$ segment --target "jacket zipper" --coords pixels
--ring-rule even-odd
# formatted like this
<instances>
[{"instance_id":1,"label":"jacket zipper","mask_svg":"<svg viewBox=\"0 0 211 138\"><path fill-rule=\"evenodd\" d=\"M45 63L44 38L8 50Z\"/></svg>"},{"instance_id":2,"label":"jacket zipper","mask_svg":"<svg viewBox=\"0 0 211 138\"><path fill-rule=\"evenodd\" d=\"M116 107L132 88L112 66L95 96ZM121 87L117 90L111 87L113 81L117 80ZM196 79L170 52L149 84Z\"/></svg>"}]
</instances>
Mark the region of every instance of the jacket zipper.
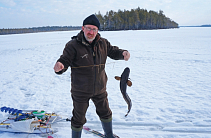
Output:
<instances>
[{"instance_id":1,"label":"jacket zipper","mask_svg":"<svg viewBox=\"0 0 211 138\"><path fill-rule=\"evenodd\" d=\"M96 63L96 59L95 50L92 50L93 54L94 68L94 74L95 72L94 77L94 90L93 95L95 95L96 81L96 65L95 67Z\"/></svg>"}]
</instances>

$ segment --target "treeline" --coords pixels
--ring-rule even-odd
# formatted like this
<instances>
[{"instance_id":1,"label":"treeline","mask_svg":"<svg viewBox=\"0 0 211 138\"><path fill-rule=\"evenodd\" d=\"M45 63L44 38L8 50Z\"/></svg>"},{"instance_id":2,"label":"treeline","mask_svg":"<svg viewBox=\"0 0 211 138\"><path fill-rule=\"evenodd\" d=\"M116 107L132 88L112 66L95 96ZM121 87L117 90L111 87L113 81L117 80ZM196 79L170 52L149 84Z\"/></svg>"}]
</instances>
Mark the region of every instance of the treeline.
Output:
<instances>
[{"instance_id":1,"label":"treeline","mask_svg":"<svg viewBox=\"0 0 211 138\"><path fill-rule=\"evenodd\" d=\"M121 11L123 10L118 10L118 12L115 12L112 10L108 12L104 16L99 12L95 15L97 16L99 20L101 25L100 30L133 30L152 29L161 29L178 28L178 23L177 23L164 15L163 11L161 10L158 12L157 12L150 10L149 12L145 9L141 9L138 7L137 9L133 9L129 11L127 10Z\"/></svg>"},{"instance_id":2,"label":"treeline","mask_svg":"<svg viewBox=\"0 0 211 138\"><path fill-rule=\"evenodd\" d=\"M56 31L65 31L76 30L80 30L81 28L81 26L48 26L44 27L39 27L27 28L23 28L7 29L0 29L0 35L13 34L29 33L43 32Z\"/></svg>"},{"instance_id":3,"label":"treeline","mask_svg":"<svg viewBox=\"0 0 211 138\"><path fill-rule=\"evenodd\" d=\"M199 26L179 26L182 27L211 27L211 25L201 25Z\"/></svg>"},{"instance_id":4,"label":"treeline","mask_svg":"<svg viewBox=\"0 0 211 138\"><path fill-rule=\"evenodd\" d=\"M201 25L201 27L211 27L211 25Z\"/></svg>"},{"instance_id":5,"label":"treeline","mask_svg":"<svg viewBox=\"0 0 211 138\"><path fill-rule=\"evenodd\" d=\"M99 20L101 25L100 30L110 31L111 30L132 30L153 29L161 29L178 28L178 23L177 23L164 15L163 11L161 10L157 12L150 10L149 12L145 9L140 9L139 7L136 9L131 9L130 11L126 10L122 11L123 10L118 10L118 12L115 12L112 10L108 12L104 16L99 12L95 15L97 16ZM29 33L43 32L56 31L61 31L80 30L82 26L47 26L45 27L41 27L25 28L5 29L0 29L0 35L12 34Z\"/></svg>"}]
</instances>

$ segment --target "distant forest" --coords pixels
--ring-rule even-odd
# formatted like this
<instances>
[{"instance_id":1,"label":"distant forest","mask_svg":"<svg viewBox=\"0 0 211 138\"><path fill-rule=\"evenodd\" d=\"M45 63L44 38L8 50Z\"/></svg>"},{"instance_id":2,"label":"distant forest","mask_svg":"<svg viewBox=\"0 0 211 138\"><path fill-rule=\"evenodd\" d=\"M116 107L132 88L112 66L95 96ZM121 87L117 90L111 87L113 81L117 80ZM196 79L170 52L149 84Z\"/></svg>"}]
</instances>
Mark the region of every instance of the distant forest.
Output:
<instances>
[{"instance_id":1,"label":"distant forest","mask_svg":"<svg viewBox=\"0 0 211 138\"><path fill-rule=\"evenodd\" d=\"M81 26L47 26L45 27L39 27L27 28L23 28L7 29L0 29L0 35L13 34L29 33L43 32L58 31L64 31L77 30L81 29Z\"/></svg>"},{"instance_id":2,"label":"distant forest","mask_svg":"<svg viewBox=\"0 0 211 138\"><path fill-rule=\"evenodd\" d=\"M177 23L164 15L163 11L161 10L158 12L157 12L150 10L149 12L145 9L141 9L138 7L137 9L133 9L129 11L127 10L123 10L125 11L118 10L118 12L115 12L112 10L108 12L104 16L99 12L95 15L97 16L99 20L101 25L100 29L103 30L133 30L152 29L161 29L178 28L178 23Z\"/></svg>"},{"instance_id":3,"label":"distant forest","mask_svg":"<svg viewBox=\"0 0 211 138\"><path fill-rule=\"evenodd\" d=\"M201 25L199 26L179 26L182 27L211 27L211 25Z\"/></svg>"},{"instance_id":4,"label":"distant forest","mask_svg":"<svg viewBox=\"0 0 211 138\"><path fill-rule=\"evenodd\" d=\"M178 28L178 23L177 23L164 15L163 11L161 10L157 12L150 10L149 12L145 9L140 9L139 7L136 9L131 9L130 11L126 10L122 11L123 10L118 10L118 12L114 12L113 10L109 11L103 16L99 10L98 14L94 14L98 17L101 25L100 30L103 31L124 30L133 30L154 29L163 29ZM0 29L0 35L12 34L29 33L44 32L57 31L61 31L80 30L82 26L45 26L47 27L42 27L24 28L4 29Z\"/></svg>"}]
</instances>

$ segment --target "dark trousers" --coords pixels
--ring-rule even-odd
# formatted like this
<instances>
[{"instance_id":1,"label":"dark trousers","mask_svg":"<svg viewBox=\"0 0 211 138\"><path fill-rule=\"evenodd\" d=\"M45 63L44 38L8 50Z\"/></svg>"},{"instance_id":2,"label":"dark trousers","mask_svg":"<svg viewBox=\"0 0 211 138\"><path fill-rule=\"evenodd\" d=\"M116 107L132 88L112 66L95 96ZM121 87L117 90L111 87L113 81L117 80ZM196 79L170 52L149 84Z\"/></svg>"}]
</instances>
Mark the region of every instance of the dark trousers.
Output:
<instances>
[{"instance_id":1,"label":"dark trousers","mask_svg":"<svg viewBox=\"0 0 211 138\"><path fill-rule=\"evenodd\" d=\"M81 95L76 95L72 94L73 106L74 108L72 114L73 112L73 116L71 120L71 125L76 128L82 128L82 127L86 122L86 120L85 115L89 105L89 100L91 99L94 103L96 108L96 112L99 117L104 120L109 119L112 117L112 113L109 107L109 105L107 97L107 92L105 92L98 95L91 96Z\"/></svg>"}]
</instances>

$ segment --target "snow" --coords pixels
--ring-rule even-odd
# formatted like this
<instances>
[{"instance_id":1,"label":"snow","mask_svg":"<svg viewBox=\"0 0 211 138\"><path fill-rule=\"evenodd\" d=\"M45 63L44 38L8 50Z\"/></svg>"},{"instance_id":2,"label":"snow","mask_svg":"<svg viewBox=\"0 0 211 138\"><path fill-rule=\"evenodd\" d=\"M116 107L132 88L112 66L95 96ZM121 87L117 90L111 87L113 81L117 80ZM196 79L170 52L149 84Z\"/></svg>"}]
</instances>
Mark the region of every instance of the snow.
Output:
<instances>
[{"instance_id":1,"label":"snow","mask_svg":"<svg viewBox=\"0 0 211 138\"><path fill-rule=\"evenodd\" d=\"M120 61L112 60L108 58L106 68L107 75L109 80L107 87L109 103L113 113L113 127L114 133L118 134L121 138L177 138L206 138L211 137L211 84L211 28L184 28L163 30L116 31L100 32L101 36L108 39L112 45L116 45L123 49L127 49L131 54L129 61ZM20 109L35 109L58 113L66 117L72 117L72 101L70 95L70 69L62 75L56 75L52 69L56 61L62 53L64 47L71 37L77 34L79 31L55 32L9 35L0 35L0 79L0 107L5 106ZM123 116L127 113L127 105L122 96L119 89L119 81L114 80L114 76L120 76L126 66L131 69L130 78L133 84L132 87L128 87L127 91L132 101L133 105L131 111L127 117ZM94 104L90 101L90 105L86 114L87 122L85 125L93 129L103 132L99 119L96 113ZM56 138L67 138L71 137L70 123L64 122L57 127L58 131L53 137ZM30 138L38 138L45 137L41 135L29 134L0 132L0 137L9 138L13 137ZM7 113L0 112L0 122L6 119ZM83 131L82 138L90 138L94 136Z\"/></svg>"}]
</instances>

